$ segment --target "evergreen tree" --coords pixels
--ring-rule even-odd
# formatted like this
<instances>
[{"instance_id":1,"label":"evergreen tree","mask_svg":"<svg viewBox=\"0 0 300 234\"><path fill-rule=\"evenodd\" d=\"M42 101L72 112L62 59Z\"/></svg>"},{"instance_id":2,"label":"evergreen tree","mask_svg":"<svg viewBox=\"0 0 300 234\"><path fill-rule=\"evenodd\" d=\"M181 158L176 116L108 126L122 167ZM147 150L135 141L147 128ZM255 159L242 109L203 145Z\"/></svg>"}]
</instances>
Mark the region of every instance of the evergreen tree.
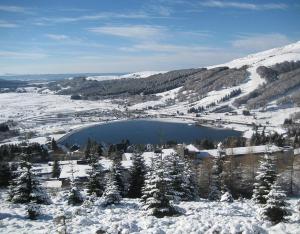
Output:
<instances>
[{"instance_id":1,"label":"evergreen tree","mask_svg":"<svg viewBox=\"0 0 300 234\"><path fill-rule=\"evenodd\" d=\"M100 144L98 144L96 148L97 153L99 157L101 157L103 153L103 146Z\"/></svg>"},{"instance_id":2,"label":"evergreen tree","mask_svg":"<svg viewBox=\"0 0 300 234\"><path fill-rule=\"evenodd\" d=\"M68 204L71 205L80 205L82 204L84 200L82 195L78 187L77 187L74 175L74 166L71 160L70 164L71 174L71 188L68 195Z\"/></svg>"},{"instance_id":3,"label":"evergreen tree","mask_svg":"<svg viewBox=\"0 0 300 234\"><path fill-rule=\"evenodd\" d=\"M147 175L147 177L143 191L142 199L144 203L144 208L149 211L150 214L159 217L169 216L173 215L177 213L175 209L171 203L172 198L169 194L171 193L171 188L172 180L169 172L164 166L164 162L160 156L156 156L152 163L151 169Z\"/></svg>"},{"instance_id":4,"label":"evergreen tree","mask_svg":"<svg viewBox=\"0 0 300 234\"><path fill-rule=\"evenodd\" d=\"M142 189L144 185L145 180L146 168L144 160L141 154L139 153L134 153L132 158L132 162L133 164L130 170L130 183L128 193L128 197L133 198L141 198L142 194Z\"/></svg>"},{"instance_id":5,"label":"evergreen tree","mask_svg":"<svg viewBox=\"0 0 300 234\"><path fill-rule=\"evenodd\" d=\"M38 219L37 218L41 213L40 206L31 202L31 203L28 204L27 208L28 218L32 220Z\"/></svg>"},{"instance_id":6,"label":"evergreen tree","mask_svg":"<svg viewBox=\"0 0 300 234\"><path fill-rule=\"evenodd\" d=\"M80 205L82 204L84 200L80 192L80 191L76 185L75 181L71 181L71 189L68 196L68 204L71 205L75 206L76 205Z\"/></svg>"},{"instance_id":7,"label":"evergreen tree","mask_svg":"<svg viewBox=\"0 0 300 234\"><path fill-rule=\"evenodd\" d=\"M13 176L12 173L10 166L8 162L0 162L0 187L2 186L6 187L10 185L9 184Z\"/></svg>"},{"instance_id":8,"label":"evergreen tree","mask_svg":"<svg viewBox=\"0 0 300 234\"><path fill-rule=\"evenodd\" d=\"M116 184L117 182L118 190L119 190L122 197L126 196L127 192L127 187L129 186L125 183L124 176L124 169L121 163L121 157L119 156L115 156L113 162L112 169L115 176Z\"/></svg>"},{"instance_id":9,"label":"evergreen tree","mask_svg":"<svg viewBox=\"0 0 300 234\"><path fill-rule=\"evenodd\" d=\"M255 180L253 194L252 199L258 204L265 204L267 201L266 197L270 191L272 185L276 179L276 175L274 165L273 163L270 155L265 155L263 159L260 163Z\"/></svg>"},{"instance_id":10,"label":"evergreen tree","mask_svg":"<svg viewBox=\"0 0 300 234\"><path fill-rule=\"evenodd\" d=\"M85 152L85 157L88 161L91 155L92 142L90 138L89 137L85 148L84 154Z\"/></svg>"},{"instance_id":11,"label":"evergreen tree","mask_svg":"<svg viewBox=\"0 0 300 234\"><path fill-rule=\"evenodd\" d=\"M184 162L182 158L177 154L171 154L164 159L165 166L165 170L168 170L172 183L171 182L170 196L173 196L173 200L175 201L179 201L183 198L185 194L183 186L184 186Z\"/></svg>"},{"instance_id":12,"label":"evergreen tree","mask_svg":"<svg viewBox=\"0 0 300 234\"><path fill-rule=\"evenodd\" d=\"M213 164L212 171L211 180L210 184L209 191L208 199L212 201L220 201L220 200L222 193L221 191L222 187L222 178L223 162L220 154L219 156L214 158L213 160Z\"/></svg>"},{"instance_id":13,"label":"evergreen tree","mask_svg":"<svg viewBox=\"0 0 300 234\"><path fill-rule=\"evenodd\" d=\"M121 199L121 195L117 184L115 172L113 169L109 172L107 184L105 190L103 194L104 201L104 205L106 206L120 203Z\"/></svg>"},{"instance_id":14,"label":"evergreen tree","mask_svg":"<svg viewBox=\"0 0 300 234\"><path fill-rule=\"evenodd\" d=\"M98 197L101 197L103 193L105 186L104 174L102 165L98 162L97 158L94 153L90 158L90 162L89 163L91 167L91 169L88 174L89 174L89 180L87 184L87 193L90 195L94 194Z\"/></svg>"},{"instance_id":15,"label":"evergreen tree","mask_svg":"<svg viewBox=\"0 0 300 234\"><path fill-rule=\"evenodd\" d=\"M196 180L196 175L191 165L191 162L187 159L185 159L184 162L183 181L182 187L183 191L183 195L181 199L184 201L194 201L199 197L197 181Z\"/></svg>"},{"instance_id":16,"label":"evergreen tree","mask_svg":"<svg viewBox=\"0 0 300 234\"><path fill-rule=\"evenodd\" d=\"M55 160L52 167L52 178L59 178L61 171L61 170L58 160Z\"/></svg>"},{"instance_id":17,"label":"evergreen tree","mask_svg":"<svg viewBox=\"0 0 300 234\"><path fill-rule=\"evenodd\" d=\"M259 212L263 219L266 219L270 221L274 224L276 224L285 220L285 217L289 215L288 206L287 202L285 201L286 197L285 193L278 184L279 183L274 183L271 187L271 189L269 193L264 197L267 201L266 203Z\"/></svg>"},{"instance_id":18,"label":"evergreen tree","mask_svg":"<svg viewBox=\"0 0 300 234\"><path fill-rule=\"evenodd\" d=\"M32 166L30 162L29 161L29 156L24 154L20 157L22 157L21 165L21 172L19 176L18 176L13 180L9 190L9 200L14 203L26 203L33 202L39 204L50 204L51 202L50 198L46 192L42 187L39 182L39 181L36 176L32 171Z\"/></svg>"},{"instance_id":19,"label":"evergreen tree","mask_svg":"<svg viewBox=\"0 0 300 234\"><path fill-rule=\"evenodd\" d=\"M57 143L54 138L52 138L51 145L51 147L53 151L57 151L58 149Z\"/></svg>"}]
</instances>

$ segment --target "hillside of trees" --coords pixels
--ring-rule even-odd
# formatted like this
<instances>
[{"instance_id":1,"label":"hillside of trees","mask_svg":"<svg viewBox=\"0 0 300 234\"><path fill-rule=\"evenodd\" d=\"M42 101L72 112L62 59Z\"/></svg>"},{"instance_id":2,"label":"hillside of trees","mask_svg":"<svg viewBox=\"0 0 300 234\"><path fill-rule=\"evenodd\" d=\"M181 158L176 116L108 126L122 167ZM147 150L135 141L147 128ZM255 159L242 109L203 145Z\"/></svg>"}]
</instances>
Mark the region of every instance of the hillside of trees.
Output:
<instances>
[{"instance_id":1,"label":"hillside of trees","mask_svg":"<svg viewBox=\"0 0 300 234\"><path fill-rule=\"evenodd\" d=\"M244 104L250 109L264 107L268 103L274 100L278 99L278 104L285 104L289 103L293 104L300 105L300 61L296 62L286 62L280 63L270 67L261 66L257 68L257 71L260 76L266 80L266 83L261 86L247 95L244 96L235 100L234 104L237 106Z\"/></svg>"},{"instance_id":2,"label":"hillside of trees","mask_svg":"<svg viewBox=\"0 0 300 234\"><path fill-rule=\"evenodd\" d=\"M55 91L59 90L57 94L74 95L80 95L84 99L96 99L106 97L112 97L128 96L138 94L145 94L143 95L153 94L166 91L182 86L189 77L194 74L200 73L206 69L186 69L184 70L177 70L168 72L164 74L157 74L144 79L136 79L132 78L115 80L107 80L103 81L89 80L84 77L82 77L70 80L65 80L51 83L49 86L50 89ZM62 87L70 87L62 90L59 89Z\"/></svg>"},{"instance_id":3,"label":"hillside of trees","mask_svg":"<svg viewBox=\"0 0 300 234\"><path fill-rule=\"evenodd\" d=\"M219 68L208 69L204 68L194 69L188 69L171 71L166 73L153 75L147 78L139 79L128 78L126 79L99 81L93 80L89 80L84 77L80 77L69 80L66 80L50 83L48 88L60 94L67 95L72 95L72 99L89 99L94 100L103 98L126 97L133 95L149 95L164 92L175 88L182 87L181 94L187 90L191 90L199 96L201 96L213 90L219 90L225 87L229 87L238 85L246 80L248 73L245 66L239 69L231 69L227 67L217 67Z\"/></svg>"}]
</instances>

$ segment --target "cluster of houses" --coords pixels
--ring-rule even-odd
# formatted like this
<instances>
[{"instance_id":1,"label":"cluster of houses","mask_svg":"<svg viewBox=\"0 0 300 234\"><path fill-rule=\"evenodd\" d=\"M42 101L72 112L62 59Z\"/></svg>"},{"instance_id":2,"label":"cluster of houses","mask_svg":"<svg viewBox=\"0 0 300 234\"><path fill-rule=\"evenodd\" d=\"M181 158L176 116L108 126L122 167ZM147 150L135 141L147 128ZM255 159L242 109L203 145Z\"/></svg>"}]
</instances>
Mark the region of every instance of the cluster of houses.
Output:
<instances>
[{"instance_id":1,"label":"cluster of houses","mask_svg":"<svg viewBox=\"0 0 300 234\"><path fill-rule=\"evenodd\" d=\"M296 149L289 147L280 147L273 145L266 145L242 147L230 148L223 148L221 144L219 144L217 149L205 150L199 150L196 146L191 144L185 145L180 144L173 148L166 149L162 149L160 153L162 157L178 153L199 161L210 159L220 156L220 154L225 157L238 157L251 155L251 157L259 158L263 155L270 152L274 155L291 156L300 156L300 148ZM77 181L82 182L87 181L90 167L85 160L78 160L84 156L83 152L78 150L72 153L68 152L64 156L64 160L59 161L61 169L60 177L56 179L51 179L52 168L53 162L49 162L48 164L36 164L35 167L36 172L44 179L45 186L50 187L63 187L68 186L71 178L74 177ZM132 164L132 159L133 153L123 153L122 158L122 164L125 169L129 169ZM151 160L157 152L152 151L141 153L147 166L151 164ZM105 158L101 158L100 163L103 167L103 171L108 171L112 164L112 160Z\"/></svg>"}]
</instances>

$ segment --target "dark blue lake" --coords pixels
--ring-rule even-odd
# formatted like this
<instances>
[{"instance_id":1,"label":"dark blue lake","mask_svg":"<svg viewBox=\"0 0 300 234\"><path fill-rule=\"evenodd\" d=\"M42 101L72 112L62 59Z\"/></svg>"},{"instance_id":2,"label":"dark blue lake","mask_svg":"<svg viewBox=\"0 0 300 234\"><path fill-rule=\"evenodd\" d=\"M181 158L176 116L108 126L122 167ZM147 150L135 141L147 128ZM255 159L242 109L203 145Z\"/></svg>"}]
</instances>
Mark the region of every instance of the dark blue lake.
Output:
<instances>
[{"instance_id":1,"label":"dark blue lake","mask_svg":"<svg viewBox=\"0 0 300 234\"><path fill-rule=\"evenodd\" d=\"M59 140L59 143L65 144L67 143L70 145L75 144L84 145L87 141L88 137L98 142L113 143L119 143L124 139L128 139L131 143L138 144L148 144L146 143L155 144L164 143L170 140L174 140L180 143L191 143L196 140L203 139L222 140L230 136L240 136L242 132L226 129L219 129L183 123L166 122L146 120L130 120L126 121L121 121L102 124L84 128L70 133Z\"/></svg>"}]
</instances>

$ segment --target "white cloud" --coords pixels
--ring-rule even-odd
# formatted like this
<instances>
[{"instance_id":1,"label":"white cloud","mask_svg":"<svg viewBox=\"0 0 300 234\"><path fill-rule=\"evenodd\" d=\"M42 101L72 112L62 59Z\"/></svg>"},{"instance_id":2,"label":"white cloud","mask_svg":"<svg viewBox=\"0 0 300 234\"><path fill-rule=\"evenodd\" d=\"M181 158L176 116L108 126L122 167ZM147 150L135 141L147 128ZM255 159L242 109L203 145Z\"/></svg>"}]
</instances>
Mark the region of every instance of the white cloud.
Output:
<instances>
[{"instance_id":1,"label":"white cloud","mask_svg":"<svg viewBox=\"0 0 300 234\"><path fill-rule=\"evenodd\" d=\"M17 24L2 20L0 20L0 28L15 28L19 26Z\"/></svg>"},{"instance_id":2,"label":"white cloud","mask_svg":"<svg viewBox=\"0 0 300 234\"><path fill-rule=\"evenodd\" d=\"M221 50L217 48L191 45L187 46L183 45L167 44L159 43L141 43L139 44L134 45L131 47L121 47L120 49L124 51L131 52L140 52L144 51L155 52L176 53L198 53L215 52Z\"/></svg>"},{"instance_id":3,"label":"white cloud","mask_svg":"<svg viewBox=\"0 0 300 234\"><path fill-rule=\"evenodd\" d=\"M141 25L133 25L129 26L108 26L98 27L87 29L91 32L109 35L121 37L123 37L135 39L149 39L158 37L162 36L165 32L165 28L161 26Z\"/></svg>"},{"instance_id":4,"label":"white cloud","mask_svg":"<svg viewBox=\"0 0 300 234\"><path fill-rule=\"evenodd\" d=\"M173 10L169 7L161 5L152 5L154 4L150 5L151 4L144 6L145 12L148 12L152 14L150 15L158 15L162 17L167 17L171 16L171 15L173 12Z\"/></svg>"},{"instance_id":5,"label":"white cloud","mask_svg":"<svg viewBox=\"0 0 300 234\"><path fill-rule=\"evenodd\" d=\"M7 51L0 51L0 55L1 59L40 59L48 57L46 56L48 55L41 53L29 52L25 52Z\"/></svg>"},{"instance_id":6,"label":"white cloud","mask_svg":"<svg viewBox=\"0 0 300 234\"><path fill-rule=\"evenodd\" d=\"M108 20L109 19L145 19L151 17L147 13L143 12L132 12L125 14L126 13L108 12L102 12L97 14L91 15L85 15L74 17L54 17L56 18L48 17L43 17L38 19L33 23L37 25L42 25L56 23L69 23L83 21L92 21L104 19Z\"/></svg>"},{"instance_id":7,"label":"white cloud","mask_svg":"<svg viewBox=\"0 0 300 234\"><path fill-rule=\"evenodd\" d=\"M69 37L65 35L59 34L46 34L47 37L53 40L60 41L62 41L68 39Z\"/></svg>"},{"instance_id":8,"label":"white cloud","mask_svg":"<svg viewBox=\"0 0 300 234\"><path fill-rule=\"evenodd\" d=\"M265 50L285 45L291 43L291 42L287 36L281 34L275 33L274 34L256 35L247 35L238 37L236 40L232 41L232 46L235 48L246 50L256 51Z\"/></svg>"},{"instance_id":9,"label":"white cloud","mask_svg":"<svg viewBox=\"0 0 300 234\"><path fill-rule=\"evenodd\" d=\"M53 69L58 73L69 73L92 72L101 72L105 73L116 72L131 72L146 70L168 70L181 69L195 67L201 67L223 63L240 56L240 55L227 51L211 51L213 52L199 53L188 52L176 54L157 54L152 56L142 55L138 56L134 55L130 56L102 56L82 55L59 62L57 59L46 64L38 61L34 64L30 63L22 65L7 64L2 70L6 73L10 73L13 71L19 73L53 73Z\"/></svg>"},{"instance_id":10,"label":"white cloud","mask_svg":"<svg viewBox=\"0 0 300 234\"><path fill-rule=\"evenodd\" d=\"M26 13L29 11L26 8L18 6L8 5L0 5L0 11L2 11L14 13Z\"/></svg>"},{"instance_id":11,"label":"white cloud","mask_svg":"<svg viewBox=\"0 0 300 234\"><path fill-rule=\"evenodd\" d=\"M286 9L287 7L287 5L283 3L275 3L261 4L247 3L243 2L225 1L209 0L211 1L205 1L200 3L200 5L207 7L216 8L235 8L239 9L258 10L279 10Z\"/></svg>"}]
</instances>

